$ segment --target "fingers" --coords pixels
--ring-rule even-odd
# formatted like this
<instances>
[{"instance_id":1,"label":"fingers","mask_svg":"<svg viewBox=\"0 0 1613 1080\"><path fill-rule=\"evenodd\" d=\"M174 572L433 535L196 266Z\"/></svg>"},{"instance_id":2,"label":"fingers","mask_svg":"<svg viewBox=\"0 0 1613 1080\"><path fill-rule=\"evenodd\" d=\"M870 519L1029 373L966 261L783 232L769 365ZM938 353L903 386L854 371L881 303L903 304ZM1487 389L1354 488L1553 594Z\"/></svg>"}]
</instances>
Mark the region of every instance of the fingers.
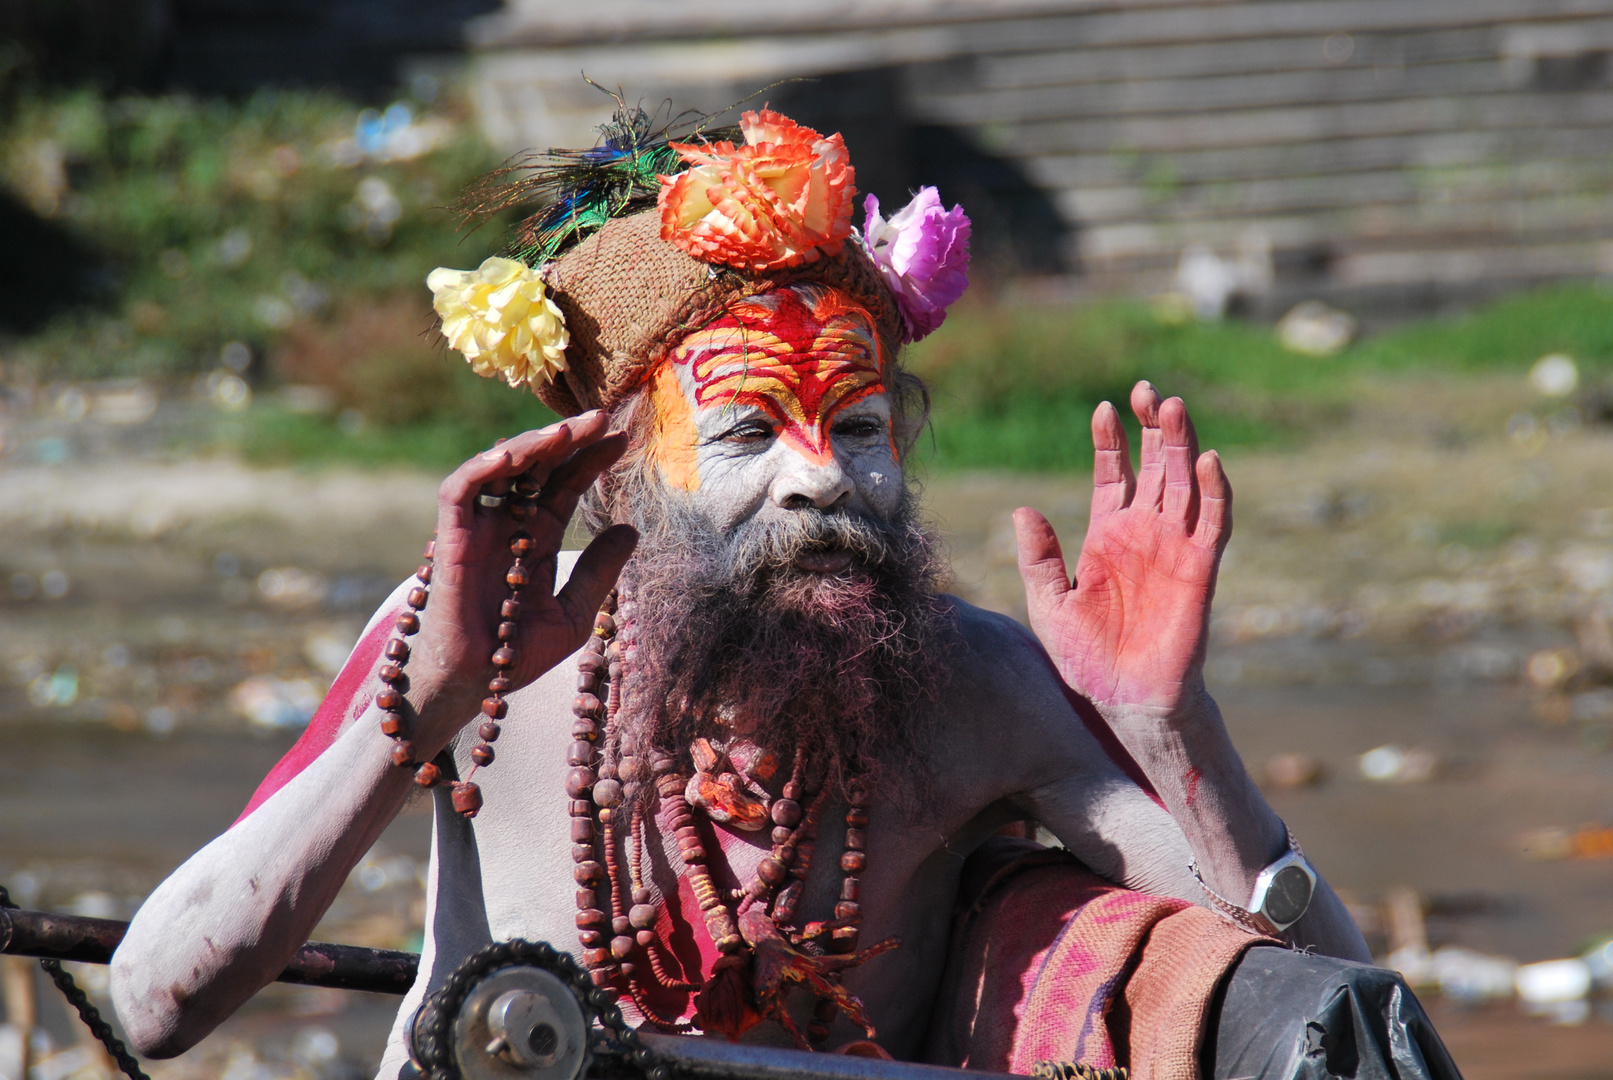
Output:
<instances>
[{"instance_id":1,"label":"fingers","mask_svg":"<svg viewBox=\"0 0 1613 1080\"><path fill-rule=\"evenodd\" d=\"M1220 552L1224 549L1232 531L1232 489L1218 455L1214 450L1205 453L1196 460L1196 471L1200 494L1200 505L1197 522L1192 534L1194 542L1200 546Z\"/></svg>"},{"instance_id":2,"label":"fingers","mask_svg":"<svg viewBox=\"0 0 1613 1080\"><path fill-rule=\"evenodd\" d=\"M1056 601L1070 590L1071 586L1060 544L1052 526L1042 514L1027 506L1014 511L1013 520L1016 537L1019 570L1026 589L1028 607L1033 613Z\"/></svg>"},{"instance_id":3,"label":"fingers","mask_svg":"<svg viewBox=\"0 0 1613 1080\"><path fill-rule=\"evenodd\" d=\"M575 631L585 633L592 624L596 613L636 547L639 535L631 525L616 524L600 532L581 554L566 584L555 597Z\"/></svg>"},{"instance_id":4,"label":"fingers","mask_svg":"<svg viewBox=\"0 0 1613 1080\"><path fill-rule=\"evenodd\" d=\"M1174 397L1162 403L1159 409L1160 425L1163 443L1164 477L1163 512L1170 519L1182 522L1188 532L1192 532L1199 508L1199 489L1195 473L1195 464L1198 458L1196 433L1185 405L1179 397Z\"/></svg>"},{"instance_id":5,"label":"fingers","mask_svg":"<svg viewBox=\"0 0 1613 1080\"><path fill-rule=\"evenodd\" d=\"M1094 491L1090 516L1094 518L1120 510L1129 505L1135 490L1135 478L1130 460L1128 440L1117 410L1106 400L1095 410L1092 421L1092 435L1095 452L1094 477Z\"/></svg>"},{"instance_id":6,"label":"fingers","mask_svg":"<svg viewBox=\"0 0 1613 1080\"><path fill-rule=\"evenodd\" d=\"M476 497L484 488L493 493L508 490L509 480L527 472L540 484L555 466L564 461L575 447L597 442L605 433L607 421L601 411L595 410L504 441L462 465L443 482L439 489L440 525L464 527L470 521Z\"/></svg>"},{"instance_id":7,"label":"fingers","mask_svg":"<svg viewBox=\"0 0 1613 1080\"><path fill-rule=\"evenodd\" d=\"M535 507L537 512L528 528L538 542L540 551L558 549L565 529L581 497L595 482L599 476L618 461L629 445L626 433L615 433L579 449L552 471L544 482Z\"/></svg>"},{"instance_id":8,"label":"fingers","mask_svg":"<svg viewBox=\"0 0 1613 1080\"><path fill-rule=\"evenodd\" d=\"M1164 483L1163 435L1160 429L1159 412L1162 400L1152 384L1145 380L1137 382L1132 391L1130 401L1134 413L1142 426L1139 465L1134 503L1157 508L1161 505Z\"/></svg>"}]
</instances>

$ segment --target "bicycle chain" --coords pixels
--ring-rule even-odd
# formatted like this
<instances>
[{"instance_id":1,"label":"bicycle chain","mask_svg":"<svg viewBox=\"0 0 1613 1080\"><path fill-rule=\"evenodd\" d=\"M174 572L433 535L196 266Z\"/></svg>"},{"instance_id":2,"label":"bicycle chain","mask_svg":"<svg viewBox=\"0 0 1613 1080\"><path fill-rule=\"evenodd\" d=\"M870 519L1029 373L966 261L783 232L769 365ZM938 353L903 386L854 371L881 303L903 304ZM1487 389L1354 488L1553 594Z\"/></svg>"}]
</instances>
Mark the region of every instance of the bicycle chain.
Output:
<instances>
[{"instance_id":1,"label":"bicycle chain","mask_svg":"<svg viewBox=\"0 0 1613 1080\"><path fill-rule=\"evenodd\" d=\"M458 1012L476 983L494 969L518 963L543 969L566 983L576 996L591 1031L596 1021L602 1029L593 1036L597 1045L612 1039L625 1050L623 1057L642 1072L646 1080L671 1080L671 1070L661 1056L643 1044L636 1030L627 1023L609 993L592 985L589 974L570 956L547 943L517 939L488 945L464 960L443 985L424 1000L411 1025L410 1043L415 1062L428 1080L463 1080L453 1057L451 1029Z\"/></svg>"},{"instance_id":2,"label":"bicycle chain","mask_svg":"<svg viewBox=\"0 0 1613 1080\"><path fill-rule=\"evenodd\" d=\"M52 959L40 959L40 965L92 1033L103 1045L116 1062L121 1071L132 1080L150 1080L113 1030L87 995L77 984L72 975L63 969L59 961ZM0 908L18 909L4 886L0 886Z\"/></svg>"}]
</instances>

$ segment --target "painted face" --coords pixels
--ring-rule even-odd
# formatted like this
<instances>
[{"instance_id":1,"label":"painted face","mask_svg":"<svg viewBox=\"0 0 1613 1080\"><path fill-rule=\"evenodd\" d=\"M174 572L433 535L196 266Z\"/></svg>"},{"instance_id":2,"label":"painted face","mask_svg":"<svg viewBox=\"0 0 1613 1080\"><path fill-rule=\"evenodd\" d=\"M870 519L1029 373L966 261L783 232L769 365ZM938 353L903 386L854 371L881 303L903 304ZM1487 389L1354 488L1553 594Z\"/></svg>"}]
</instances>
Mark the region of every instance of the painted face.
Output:
<instances>
[{"instance_id":1,"label":"painted face","mask_svg":"<svg viewBox=\"0 0 1613 1080\"><path fill-rule=\"evenodd\" d=\"M837 290L815 285L798 285L734 303L722 318L686 336L654 376L650 389L657 424L651 454L667 486L682 491L714 520L729 526L760 512L835 507L887 516L900 504L902 482L886 385L887 363L868 312Z\"/></svg>"}]
</instances>

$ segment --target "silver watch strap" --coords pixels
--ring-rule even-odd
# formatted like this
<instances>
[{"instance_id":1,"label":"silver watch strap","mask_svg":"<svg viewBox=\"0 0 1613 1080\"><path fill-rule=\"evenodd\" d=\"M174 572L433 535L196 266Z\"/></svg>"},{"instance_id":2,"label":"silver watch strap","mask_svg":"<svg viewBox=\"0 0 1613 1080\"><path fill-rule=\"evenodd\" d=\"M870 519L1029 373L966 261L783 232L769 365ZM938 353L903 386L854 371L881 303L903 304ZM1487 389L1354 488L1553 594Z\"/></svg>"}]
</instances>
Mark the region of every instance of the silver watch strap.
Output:
<instances>
[{"instance_id":1,"label":"silver watch strap","mask_svg":"<svg viewBox=\"0 0 1613 1080\"><path fill-rule=\"evenodd\" d=\"M1213 910L1234 924L1252 933L1267 936L1280 933L1265 917L1226 899L1211 888L1204 879L1196 864L1196 860L1190 860L1189 868ZM1303 852L1296 837L1284 822L1289 851L1303 858Z\"/></svg>"}]
</instances>

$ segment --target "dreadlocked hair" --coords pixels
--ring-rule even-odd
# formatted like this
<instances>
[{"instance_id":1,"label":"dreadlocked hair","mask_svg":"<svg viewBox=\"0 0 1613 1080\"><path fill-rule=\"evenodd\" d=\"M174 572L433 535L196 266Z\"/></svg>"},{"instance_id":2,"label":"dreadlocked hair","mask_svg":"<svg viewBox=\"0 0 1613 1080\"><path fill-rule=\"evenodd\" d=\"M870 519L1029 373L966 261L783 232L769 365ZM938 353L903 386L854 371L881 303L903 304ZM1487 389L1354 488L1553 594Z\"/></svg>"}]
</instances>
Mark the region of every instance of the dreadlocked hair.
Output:
<instances>
[{"instance_id":1,"label":"dreadlocked hair","mask_svg":"<svg viewBox=\"0 0 1613 1080\"><path fill-rule=\"evenodd\" d=\"M472 185L455 205L467 223L478 223L510 208L540 207L517 226L508 255L533 267L550 262L613 220L655 207L660 188L659 175L681 172L682 161L671 142L740 138L737 127L708 128L713 115L687 111L660 123L640 105L628 105L619 90L615 93L586 80L617 102L612 119L598 128L601 137L594 148L520 152Z\"/></svg>"}]
</instances>

